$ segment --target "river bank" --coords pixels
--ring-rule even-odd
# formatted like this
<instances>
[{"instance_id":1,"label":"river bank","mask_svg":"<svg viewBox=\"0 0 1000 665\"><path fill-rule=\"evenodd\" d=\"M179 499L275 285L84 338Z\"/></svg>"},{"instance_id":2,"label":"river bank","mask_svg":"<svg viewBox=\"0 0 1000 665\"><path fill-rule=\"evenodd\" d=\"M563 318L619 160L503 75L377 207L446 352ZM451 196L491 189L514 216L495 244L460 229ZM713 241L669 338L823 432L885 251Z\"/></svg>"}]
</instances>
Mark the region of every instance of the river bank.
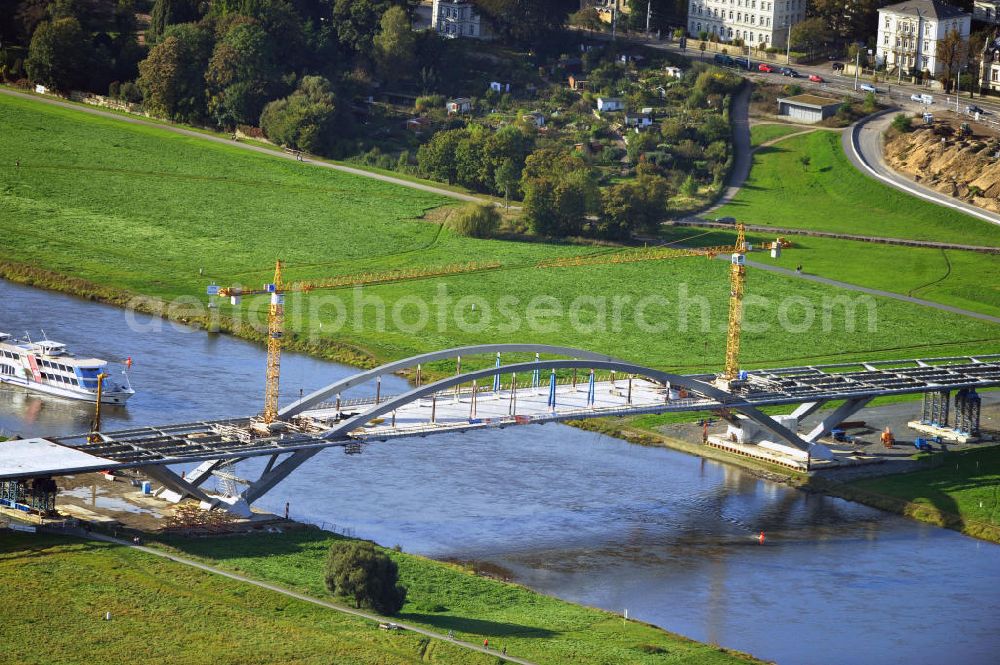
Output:
<instances>
[{"instance_id":1,"label":"river bank","mask_svg":"<svg viewBox=\"0 0 1000 665\"><path fill-rule=\"evenodd\" d=\"M319 653L337 654L337 662L410 662L471 663L504 661L499 651L537 663L653 664L669 659L719 665L762 662L746 654L695 641L651 625L599 609L574 604L477 573L470 568L385 549L399 566L401 582L408 587L407 603L395 621L432 631L441 638L436 640L403 630L397 638L377 630L376 622L343 615L186 567L183 563L162 561L124 546L54 534L14 534L0 543L0 572L20 588L44 588L0 629L7 653L18 662L70 662L73 640L90 645L87 658L118 662L141 654L148 660L178 659L187 662L211 652L212 662L269 663L289 662L287 652L296 651L295 662L313 662ZM324 588L323 570L329 545L344 538L310 526L284 523L267 527L270 532L198 538L120 531L121 538L139 533L145 545L337 605ZM224 650L204 642L191 612L203 612L206 597L230 609L213 614L212 630L227 637ZM488 657L458 648L451 639L469 644L489 643L497 654ZM57 618L50 609L67 603L45 604L48 597L68 598L70 607ZM95 608L71 623L71 631L56 628L81 607ZM115 579L99 585L78 583L80 578L100 574ZM49 625L62 639L40 640L40 631ZM169 590L155 591L163 578L172 580ZM248 621L256 627L252 632L239 629ZM105 611L111 612L112 620L100 621ZM197 594L197 603L181 588Z\"/></svg>"},{"instance_id":2,"label":"river bank","mask_svg":"<svg viewBox=\"0 0 1000 665\"><path fill-rule=\"evenodd\" d=\"M598 432L644 446L661 446L739 467L756 477L805 491L845 499L929 524L954 530L969 536L1000 544L1000 506L992 489L1000 485L1000 448L997 441L975 444L964 449L944 450L932 454L918 453L865 469L837 470L803 473L749 458L730 454L698 442L700 426L675 427L671 435L624 420L601 419L571 423L581 429ZM986 422L994 419L988 414L1000 411L995 404L986 409ZM879 408L864 411L870 414Z\"/></svg>"}]
</instances>

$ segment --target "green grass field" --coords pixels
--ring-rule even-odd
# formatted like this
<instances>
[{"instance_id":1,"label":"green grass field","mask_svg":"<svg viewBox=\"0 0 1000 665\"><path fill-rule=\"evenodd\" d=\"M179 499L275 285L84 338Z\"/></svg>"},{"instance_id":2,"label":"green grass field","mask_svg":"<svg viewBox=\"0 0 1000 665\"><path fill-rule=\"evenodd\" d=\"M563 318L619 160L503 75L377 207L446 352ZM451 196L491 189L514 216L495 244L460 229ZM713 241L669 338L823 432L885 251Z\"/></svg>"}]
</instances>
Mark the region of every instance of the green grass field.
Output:
<instances>
[{"instance_id":1,"label":"green grass field","mask_svg":"<svg viewBox=\"0 0 1000 665\"><path fill-rule=\"evenodd\" d=\"M808 130L800 126L776 123L766 123L751 126L750 130L752 147L757 147L769 141L791 134Z\"/></svg>"},{"instance_id":2,"label":"green grass field","mask_svg":"<svg viewBox=\"0 0 1000 665\"><path fill-rule=\"evenodd\" d=\"M497 659L407 632L385 633L373 623L126 548L97 542L37 534L15 534L5 531L0 541L0 579L15 599L0 626L0 660L6 664L34 665L110 663L261 664L295 663L398 664L430 662L454 664L495 663ZM104 620L104 612L111 612L111 621Z\"/></svg>"},{"instance_id":3,"label":"green grass field","mask_svg":"<svg viewBox=\"0 0 1000 665\"><path fill-rule=\"evenodd\" d=\"M745 662L751 659L687 639L635 621L624 622L620 615L572 604L513 585L478 576L458 567L388 550L399 566L401 582L408 587L408 598L399 618L443 633L452 630L457 638L477 643L488 637L491 645L508 647L508 653L541 663L590 663L601 664L698 662L703 664ZM316 597L329 597L323 586L322 574L326 553L335 536L310 528L281 534L198 539L169 539L168 545L186 554L258 579L264 579Z\"/></svg>"},{"instance_id":4,"label":"green grass field","mask_svg":"<svg viewBox=\"0 0 1000 665\"><path fill-rule=\"evenodd\" d=\"M840 146L840 133L818 131L789 139L757 151L748 183L729 204L717 211L717 216L733 216L748 223L869 235L1000 246L1000 227L916 198L864 176L851 165ZM802 157L808 157L808 166L801 162Z\"/></svg>"},{"instance_id":5,"label":"green grass field","mask_svg":"<svg viewBox=\"0 0 1000 665\"><path fill-rule=\"evenodd\" d=\"M794 246L784 250L779 258L773 260L768 252L753 252L749 258L753 261L791 269L801 264L804 272L853 284L920 298L1000 317L1000 260L997 256L965 251L919 248L804 236L789 237ZM695 246L708 246L730 244L736 240L734 232L675 227L667 227L662 234L665 239ZM775 239L760 233L749 233L748 240L757 246ZM983 277L996 273L997 279Z\"/></svg>"},{"instance_id":6,"label":"green grass field","mask_svg":"<svg viewBox=\"0 0 1000 665\"><path fill-rule=\"evenodd\" d=\"M978 450L969 450L956 453L938 453L939 466L911 473L859 480L849 483L848 487L871 493L879 497L889 497L906 501L914 507L907 513L930 522L945 525L995 540L1000 540L1000 457L1000 447L991 447Z\"/></svg>"},{"instance_id":7,"label":"green grass field","mask_svg":"<svg viewBox=\"0 0 1000 665\"><path fill-rule=\"evenodd\" d=\"M418 217L450 199L172 133L0 96L0 242L8 273L43 286L86 292L94 287L69 282L63 275L105 287L122 303L130 293L205 301L206 283L260 285L269 280L275 258L286 260L286 281L376 270L413 268L472 261L502 263L500 271L369 287L360 296L380 298L379 303L358 302L351 288L287 298L289 346L353 362L382 360L440 348L489 341L541 342L585 347L655 366L683 369L717 369L722 364L729 286L724 263L697 258L618 265L549 269L530 268L542 258L609 251L597 246L461 238ZM869 300L851 315L838 298L855 296L837 289L750 270L747 292L768 300L748 309L743 358L747 366L842 360L853 357L892 357L1000 350L996 326L899 302L875 300L875 327L869 330ZM248 298L236 313L245 316L263 301ZM437 307L442 288L452 304ZM202 304L177 315L205 313ZM558 308L561 316L544 316Z\"/></svg>"}]
</instances>

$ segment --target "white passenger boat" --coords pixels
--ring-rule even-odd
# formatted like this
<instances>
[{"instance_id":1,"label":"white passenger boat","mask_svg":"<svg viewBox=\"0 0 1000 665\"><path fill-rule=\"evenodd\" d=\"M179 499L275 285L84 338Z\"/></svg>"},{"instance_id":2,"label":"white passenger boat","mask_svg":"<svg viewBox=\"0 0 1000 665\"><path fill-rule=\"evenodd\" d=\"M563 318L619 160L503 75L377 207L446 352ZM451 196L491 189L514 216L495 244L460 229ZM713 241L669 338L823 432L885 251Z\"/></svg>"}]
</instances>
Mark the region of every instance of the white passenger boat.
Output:
<instances>
[{"instance_id":1,"label":"white passenger boat","mask_svg":"<svg viewBox=\"0 0 1000 665\"><path fill-rule=\"evenodd\" d=\"M68 353L64 344L48 340L36 342L18 340L5 333L0 333L0 382L20 386L35 392L71 399L96 402L98 390L98 375L105 374L101 391L101 402L105 404L124 404L134 393L129 381L127 371L129 362L120 374L120 378L112 377L106 360L77 358Z\"/></svg>"}]
</instances>

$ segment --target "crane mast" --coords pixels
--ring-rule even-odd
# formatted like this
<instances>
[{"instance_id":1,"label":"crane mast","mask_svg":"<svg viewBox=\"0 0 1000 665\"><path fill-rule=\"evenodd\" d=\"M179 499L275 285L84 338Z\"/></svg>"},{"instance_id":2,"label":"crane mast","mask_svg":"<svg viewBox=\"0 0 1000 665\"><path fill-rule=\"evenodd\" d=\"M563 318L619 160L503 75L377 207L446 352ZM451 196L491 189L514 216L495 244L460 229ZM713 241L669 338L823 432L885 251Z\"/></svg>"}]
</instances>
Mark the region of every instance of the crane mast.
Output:
<instances>
[{"instance_id":1,"label":"crane mast","mask_svg":"<svg viewBox=\"0 0 1000 665\"><path fill-rule=\"evenodd\" d=\"M743 299L745 288L745 254L746 248L744 227L742 222L737 222L737 238L731 258L730 273L730 298L725 366L723 378L727 383L738 379L739 371L739 358L743 304Z\"/></svg>"},{"instance_id":2,"label":"crane mast","mask_svg":"<svg viewBox=\"0 0 1000 665\"><path fill-rule=\"evenodd\" d=\"M284 316L283 307L284 291L282 281L282 262L278 260L275 267L274 280L272 284L267 285L267 289L271 294L268 323L267 358L265 400L264 410L262 416L264 423L272 423L277 419L280 382L280 361Z\"/></svg>"},{"instance_id":3,"label":"crane mast","mask_svg":"<svg viewBox=\"0 0 1000 665\"><path fill-rule=\"evenodd\" d=\"M209 287L208 294L231 298L235 306L243 295L270 294L267 340L267 357L265 401L262 419L265 424L277 421L280 381L280 360L284 329L284 294L286 290L306 292L316 289L340 288L344 286L381 284L407 280L477 272L499 268L499 263L473 263L345 276L323 281L294 283L286 287L282 277L283 262L277 260L273 280L262 289L244 289L240 287ZM719 385L728 389L739 379L739 362L740 340L745 284L745 234L742 222L736 222L737 238L734 246L691 248L652 247L621 254L566 257L538 262L536 268L552 268L662 260L687 256L705 256L710 258L730 252L730 299L725 368L718 380Z\"/></svg>"}]
</instances>

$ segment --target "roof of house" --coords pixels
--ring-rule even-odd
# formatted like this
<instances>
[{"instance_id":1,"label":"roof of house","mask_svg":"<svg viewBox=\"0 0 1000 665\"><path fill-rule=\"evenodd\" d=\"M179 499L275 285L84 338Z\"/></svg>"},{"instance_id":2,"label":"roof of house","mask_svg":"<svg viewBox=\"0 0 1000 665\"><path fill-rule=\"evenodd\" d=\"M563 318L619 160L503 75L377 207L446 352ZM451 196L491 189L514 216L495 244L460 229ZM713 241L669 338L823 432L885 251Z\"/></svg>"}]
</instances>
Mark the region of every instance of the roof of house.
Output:
<instances>
[{"instance_id":1,"label":"roof of house","mask_svg":"<svg viewBox=\"0 0 1000 665\"><path fill-rule=\"evenodd\" d=\"M802 94L785 98L779 98L778 102L786 102L796 104L802 106L816 107L817 108L834 105L839 105L840 103L837 99L810 94Z\"/></svg>"},{"instance_id":2,"label":"roof of house","mask_svg":"<svg viewBox=\"0 0 1000 665\"><path fill-rule=\"evenodd\" d=\"M885 12L940 19L956 18L966 16L971 16L971 14L958 7L936 0L907 0L907 1L881 8L879 12Z\"/></svg>"},{"instance_id":3,"label":"roof of house","mask_svg":"<svg viewBox=\"0 0 1000 665\"><path fill-rule=\"evenodd\" d=\"M456 103L458 104L471 103L471 99L462 97L457 97L459 98L454 98L449 100L449 103Z\"/></svg>"}]
</instances>

